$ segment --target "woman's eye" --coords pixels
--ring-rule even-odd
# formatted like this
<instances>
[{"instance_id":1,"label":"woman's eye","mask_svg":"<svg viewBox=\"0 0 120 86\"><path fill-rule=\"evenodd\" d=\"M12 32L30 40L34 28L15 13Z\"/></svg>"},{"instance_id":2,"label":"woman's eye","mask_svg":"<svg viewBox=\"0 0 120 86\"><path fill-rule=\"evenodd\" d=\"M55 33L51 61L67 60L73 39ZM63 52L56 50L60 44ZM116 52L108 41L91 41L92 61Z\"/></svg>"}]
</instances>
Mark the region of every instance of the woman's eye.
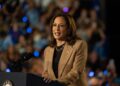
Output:
<instances>
[{"instance_id":1,"label":"woman's eye","mask_svg":"<svg viewBox=\"0 0 120 86\"><path fill-rule=\"evenodd\" d=\"M56 26L56 24L53 24L53 26Z\"/></svg>"},{"instance_id":2,"label":"woman's eye","mask_svg":"<svg viewBox=\"0 0 120 86\"><path fill-rule=\"evenodd\" d=\"M54 27L64 28L66 26L64 24L56 25L58 24L53 24L53 28Z\"/></svg>"},{"instance_id":3,"label":"woman's eye","mask_svg":"<svg viewBox=\"0 0 120 86\"><path fill-rule=\"evenodd\" d=\"M61 28L65 27L65 25L60 25Z\"/></svg>"}]
</instances>

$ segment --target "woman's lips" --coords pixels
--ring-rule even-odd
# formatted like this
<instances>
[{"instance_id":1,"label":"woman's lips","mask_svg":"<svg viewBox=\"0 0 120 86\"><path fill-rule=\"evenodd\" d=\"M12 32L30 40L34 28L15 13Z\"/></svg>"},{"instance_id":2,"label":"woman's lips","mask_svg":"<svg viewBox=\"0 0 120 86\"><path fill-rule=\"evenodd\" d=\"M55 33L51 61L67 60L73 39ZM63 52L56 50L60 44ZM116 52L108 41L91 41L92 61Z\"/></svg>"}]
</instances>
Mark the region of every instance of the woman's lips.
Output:
<instances>
[{"instance_id":1,"label":"woman's lips","mask_svg":"<svg viewBox=\"0 0 120 86\"><path fill-rule=\"evenodd\" d=\"M60 36L60 32L56 32L54 33L56 36Z\"/></svg>"}]
</instances>

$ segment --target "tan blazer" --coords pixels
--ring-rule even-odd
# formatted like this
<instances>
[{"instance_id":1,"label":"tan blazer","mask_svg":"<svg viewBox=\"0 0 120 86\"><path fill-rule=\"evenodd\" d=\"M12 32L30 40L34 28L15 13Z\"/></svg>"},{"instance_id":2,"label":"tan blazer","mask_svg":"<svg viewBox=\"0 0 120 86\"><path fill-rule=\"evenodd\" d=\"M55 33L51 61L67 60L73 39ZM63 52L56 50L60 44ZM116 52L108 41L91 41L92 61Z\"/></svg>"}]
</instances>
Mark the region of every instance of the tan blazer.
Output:
<instances>
[{"instance_id":1,"label":"tan blazer","mask_svg":"<svg viewBox=\"0 0 120 86\"><path fill-rule=\"evenodd\" d=\"M58 78L56 78L52 68L53 58L54 52L54 48L50 47L48 47L45 49L44 56L45 60L44 61L44 71L43 76L46 75L51 79L53 80L57 80L61 82L66 84L66 86L88 86L87 83L86 75L85 70L86 63L87 57L87 43L85 41L81 40L77 40L75 44L72 46L66 43L63 50L58 66Z\"/></svg>"}]
</instances>

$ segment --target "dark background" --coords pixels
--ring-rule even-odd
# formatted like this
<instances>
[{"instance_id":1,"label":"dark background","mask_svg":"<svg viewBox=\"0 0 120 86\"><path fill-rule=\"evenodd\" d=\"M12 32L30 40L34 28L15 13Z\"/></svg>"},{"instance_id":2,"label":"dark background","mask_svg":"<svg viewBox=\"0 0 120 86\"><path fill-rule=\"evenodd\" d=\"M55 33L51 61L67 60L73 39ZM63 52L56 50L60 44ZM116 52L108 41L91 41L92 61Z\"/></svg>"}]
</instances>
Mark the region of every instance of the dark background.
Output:
<instances>
[{"instance_id":1,"label":"dark background","mask_svg":"<svg viewBox=\"0 0 120 86\"><path fill-rule=\"evenodd\" d=\"M118 0L106 0L106 25L107 29L106 27L106 33L108 37L110 47L109 45L109 58L111 58L115 59L115 63L118 75L119 77L120 75L120 66L119 68L120 63L119 58L120 60L120 49L119 51L120 47L120 35L119 31L120 27L118 26L120 26L119 22L120 24L119 19L120 13L119 12L120 8L119 10L120 6L119 8L120 4L120 1Z\"/></svg>"}]
</instances>

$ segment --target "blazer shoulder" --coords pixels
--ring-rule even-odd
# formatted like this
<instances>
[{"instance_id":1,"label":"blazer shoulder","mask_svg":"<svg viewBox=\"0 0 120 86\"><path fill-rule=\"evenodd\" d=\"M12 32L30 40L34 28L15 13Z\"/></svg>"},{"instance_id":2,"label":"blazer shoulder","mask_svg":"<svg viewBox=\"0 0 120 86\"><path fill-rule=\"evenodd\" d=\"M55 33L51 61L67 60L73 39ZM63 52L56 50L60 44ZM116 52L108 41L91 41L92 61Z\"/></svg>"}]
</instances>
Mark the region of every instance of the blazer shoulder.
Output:
<instances>
[{"instance_id":1,"label":"blazer shoulder","mask_svg":"<svg viewBox=\"0 0 120 86\"><path fill-rule=\"evenodd\" d=\"M48 46L43 50L46 51L47 51L53 47Z\"/></svg>"},{"instance_id":2,"label":"blazer shoulder","mask_svg":"<svg viewBox=\"0 0 120 86\"><path fill-rule=\"evenodd\" d=\"M79 40L81 39L77 40L75 44L73 45L77 46L77 47L82 45L87 46L87 42L84 40Z\"/></svg>"},{"instance_id":3,"label":"blazer shoulder","mask_svg":"<svg viewBox=\"0 0 120 86\"><path fill-rule=\"evenodd\" d=\"M47 46L44 50L44 56L53 48L51 46Z\"/></svg>"},{"instance_id":4,"label":"blazer shoulder","mask_svg":"<svg viewBox=\"0 0 120 86\"><path fill-rule=\"evenodd\" d=\"M73 48L77 50L77 51L80 50L84 49L88 49L88 46L86 41L84 40L76 40L75 45L74 43Z\"/></svg>"},{"instance_id":5,"label":"blazer shoulder","mask_svg":"<svg viewBox=\"0 0 120 86\"><path fill-rule=\"evenodd\" d=\"M88 53L88 46L86 41L84 40L77 40L73 47L74 47L74 49L78 52L86 52L87 51Z\"/></svg>"}]
</instances>

